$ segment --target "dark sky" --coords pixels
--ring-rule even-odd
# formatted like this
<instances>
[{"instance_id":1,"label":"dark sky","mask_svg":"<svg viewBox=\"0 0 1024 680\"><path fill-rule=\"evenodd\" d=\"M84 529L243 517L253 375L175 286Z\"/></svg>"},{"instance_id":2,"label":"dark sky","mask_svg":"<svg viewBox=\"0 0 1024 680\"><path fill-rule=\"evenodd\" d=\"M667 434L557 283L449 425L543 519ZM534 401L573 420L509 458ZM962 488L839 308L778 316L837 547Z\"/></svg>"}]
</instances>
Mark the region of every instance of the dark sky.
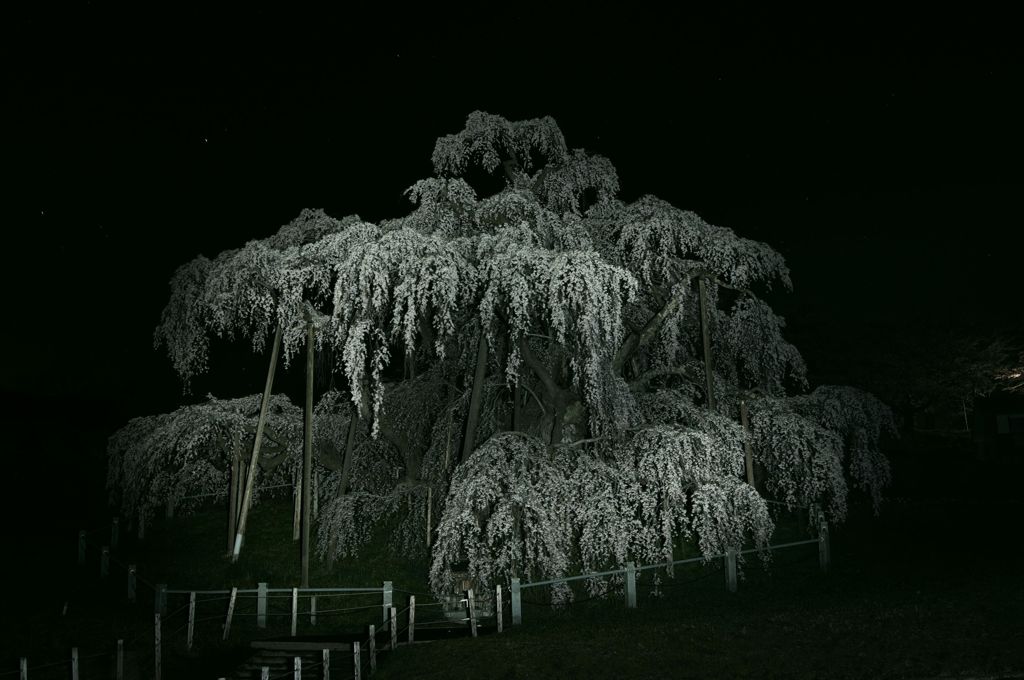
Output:
<instances>
[{"instance_id":1,"label":"dark sky","mask_svg":"<svg viewBox=\"0 0 1024 680\"><path fill-rule=\"evenodd\" d=\"M796 290L777 303L796 333L807 342L827 342L827 335L874 325L971 323L989 328L1010 325L1020 316L1022 105L1021 56L997 29L1008 20L990 16L941 28L917 24L879 29L868 21L793 25L771 30L753 16L742 25L699 25L676 18L646 17L537 32L541 21L437 31L412 23L304 21L254 13L227 17L128 17L87 5L72 15L19 17L8 25L4 151L9 208L3 276L6 298L2 389L9 399L42 399L103 414L110 422L176 406L181 392L168 360L152 350L151 335L166 300L172 270L201 252L208 256L272 233L306 206L376 220L406 212L402 191L429 172L434 138L460 129L467 114L478 108L514 119L552 114L570 143L606 155L617 166L626 200L650 192L779 249L789 259ZM261 388L263 363L240 344L231 358L222 348L224 379L240 395Z\"/></svg>"}]
</instances>

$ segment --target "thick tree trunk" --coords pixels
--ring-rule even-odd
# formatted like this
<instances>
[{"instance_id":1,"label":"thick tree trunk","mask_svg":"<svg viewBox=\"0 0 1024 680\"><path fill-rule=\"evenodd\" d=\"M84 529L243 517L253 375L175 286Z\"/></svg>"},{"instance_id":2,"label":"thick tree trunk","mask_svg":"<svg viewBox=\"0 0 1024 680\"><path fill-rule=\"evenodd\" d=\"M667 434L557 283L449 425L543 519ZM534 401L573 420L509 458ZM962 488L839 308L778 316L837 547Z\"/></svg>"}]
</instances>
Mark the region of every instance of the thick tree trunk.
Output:
<instances>
[{"instance_id":1,"label":"thick tree trunk","mask_svg":"<svg viewBox=\"0 0 1024 680\"><path fill-rule=\"evenodd\" d=\"M709 319L709 311L707 302L706 281L702 276L698 281L701 316L702 337L704 354L707 404L710 410L715 411L716 405L713 384L712 356L711 353Z\"/></svg>"},{"instance_id":2,"label":"thick tree trunk","mask_svg":"<svg viewBox=\"0 0 1024 680\"><path fill-rule=\"evenodd\" d=\"M488 350L488 343L485 330L481 328L473 383L460 461L465 461L473 451L476 438L476 433L482 401L483 384L485 379L486 373Z\"/></svg>"},{"instance_id":3,"label":"thick tree trunk","mask_svg":"<svg viewBox=\"0 0 1024 680\"><path fill-rule=\"evenodd\" d=\"M309 588L309 564L311 521L311 500L312 496L311 483L312 461L313 391L315 349L314 326L311 321L307 321L307 345L304 442L301 497L302 503L301 583L301 587Z\"/></svg>"},{"instance_id":4,"label":"thick tree trunk","mask_svg":"<svg viewBox=\"0 0 1024 680\"><path fill-rule=\"evenodd\" d=\"M240 553L247 521L249 508L251 503L259 456L274 377L281 341L282 330L278 325L275 334L269 368L256 431L252 454L250 460L239 520L233 548L232 561L236 562Z\"/></svg>"}]
</instances>

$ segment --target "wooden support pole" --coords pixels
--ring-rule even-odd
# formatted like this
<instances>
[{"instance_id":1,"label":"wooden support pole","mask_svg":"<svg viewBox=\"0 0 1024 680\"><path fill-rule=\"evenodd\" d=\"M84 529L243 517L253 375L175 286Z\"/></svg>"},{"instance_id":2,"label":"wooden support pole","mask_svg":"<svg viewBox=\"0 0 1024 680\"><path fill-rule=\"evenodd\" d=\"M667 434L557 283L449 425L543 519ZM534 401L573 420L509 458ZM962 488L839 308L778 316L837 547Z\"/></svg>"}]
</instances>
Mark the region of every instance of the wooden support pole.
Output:
<instances>
[{"instance_id":1,"label":"wooden support pole","mask_svg":"<svg viewBox=\"0 0 1024 680\"><path fill-rule=\"evenodd\" d=\"M80 566L84 566L86 559L87 537L87 532L84 530L80 530L78 534L78 563Z\"/></svg>"},{"instance_id":2,"label":"wooden support pole","mask_svg":"<svg viewBox=\"0 0 1024 680\"><path fill-rule=\"evenodd\" d=\"M322 680L330 680L330 650L326 648L322 650Z\"/></svg>"},{"instance_id":3,"label":"wooden support pole","mask_svg":"<svg viewBox=\"0 0 1024 680\"><path fill-rule=\"evenodd\" d=\"M477 623L475 609L474 590L471 588L467 590L467 604L470 627L472 637L477 637Z\"/></svg>"},{"instance_id":4,"label":"wooden support pole","mask_svg":"<svg viewBox=\"0 0 1024 680\"><path fill-rule=\"evenodd\" d=\"M227 553L231 554L234 538L236 532L237 524L238 491L239 465L238 450L234 449L230 471L228 502Z\"/></svg>"},{"instance_id":5,"label":"wooden support pole","mask_svg":"<svg viewBox=\"0 0 1024 680\"><path fill-rule=\"evenodd\" d=\"M116 661L115 680L124 680L124 639L117 639L117 654Z\"/></svg>"},{"instance_id":6,"label":"wooden support pole","mask_svg":"<svg viewBox=\"0 0 1024 680\"><path fill-rule=\"evenodd\" d=\"M521 587L518 576L511 579L511 599L512 621L513 626L522 625Z\"/></svg>"},{"instance_id":7,"label":"wooden support pole","mask_svg":"<svg viewBox=\"0 0 1024 680\"><path fill-rule=\"evenodd\" d=\"M498 634L503 632L503 602L502 600L503 596L501 584L497 584L495 592L495 609L497 630Z\"/></svg>"},{"instance_id":8,"label":"wooden support pole","mask_svg":"<svg viewBox=\"0 0 1024 680\"><path fill-rule=\"evenodd\" d=\"M376 647L376 633L374 624L369 624L369 653L370 673L371 675L375 673L377 668Z\"/></svg>"},{"instance_id":9,"label":"wooden support pole","mask_svg":"<svg viewBox=\"0 0 1024 680\"><path fill-rule=\"evenodd\" d=\"M111 525L110 546L112 550L117 550L119 539L119 518L115 516L111 521Z\"/></svg>"},{"instance_id":10,"label":"wooden support pole","mask_svg":"<svg viewBox=\"0 0 1024 680\"><path fill-rule=\"evenodd\" d=\"M352 644L353 658L353 676L354 680L360 680L361 676L361 661L360 642L355 640Z\"/></svg>"},{"instance_id":11,"label":"wooden support pole","mask_svg":"<svg viewBox=\"0 0 1024 680\"><path fill-rule=\"evenodd\" d=\"M637 608L636 577L636 570L635 563L631 561L626 563L625 582L625 589L626 607L632 609Z\"/></svg>"},{"instance_id":12,"label":"wooden support pole","mask_svg":"<svg viewBox=\"0 0 1024 680\"><path fill-rule=\"evenodd\" d=\"M737 561L738 549L734 547L729 547L726 552L725 561L725 569L726 583L728 591L734 593L737 591Z\"/></svg>"},{"instance_id":13,"label":"wooden support pole","mask_svg":"<svg viewBox=\"0 0 1024 680\"><path fill-rule=\"evenodd\" d=\"M298 588L292 588L291 609L291 636L294 637L297 635L297 626L298 604Z\"/></svg>"},{"instance_id":14,"label":"wooden support pole","mask_svg":"<svg viewBox=\"0 0 1024 680\"><path fill-rule=\"evenodd\" d=\"M476 433L482 401L483 385L486 375L488 351L488 343L486 330L481 327L478 345L475 369L467 417L466 426L460 461L465 461L473 451L475 446Z\"/></svg>"},{"instance_id":15,"label":"wooden support pole","mask_svg":"<svg viewBox=\"0 0 1024 680\"><path fill-rule=\"evenodd\" d=\"M73 647L71 651L71 676L72 680L79 680L79 655L77 647Z\"/></svg>"},{"instance_id":16,"label":"wooden support pole","mask_svg":"<svg viewBox=\"0 0 1024 680\"><path fill-rule=\"evenodd\" d=\"M304 589L309 587L310 537L311 533L312 465L313 409L314 387L315 327L307 310L307 341L304 438L301 497L302 501L301 585Z\"/></svg>"},{"instance_id":17,"label":"wooden support pole","mask_svg":"<svg viewBox=\"0 0 1024 680\"><path fill-rule=\"evenodd\" d=\"M259 582L257 585L257 624L258 628L265 629L267 625L267 609L268 587L267 582Z\"/></svg>"},{"instance_id":18,"label":"wooden support pole","mask_svg":"<svg viewBox=\"0 0 1024 680\"><path fill-rule=\"evenodd\" d=\"M196 593L194 591L189 594L189 604L187 630L187 639L186 650L191 651L193 645L194 635Z\"/></svg>"},{"instance_id":19,"label":"wooden support pole","mask_svg":"<svg viewBox=\"0 0 1024 680\"><path fill-rule=\"evenodd\" d=\"M311 493L312 509L311 515L314 519L318 517L319 503L319 486L320 474L318 469L314 468L312 474L313 476Z\"/></svg>"},{"instance_id":20,"label":"wooden support pole","mask_svg":"<svg viewBox=\"0 0 1024 680\"><path fill-rule=\"evenodd\" d=\"M397 608L393 606L389 609L389 616L390 650L393 650L397 649Z\"/></svg>"},{"instance_id":21,"label":"wooden support pole","mask_svg":"<svg viewBox=\"0 0 1024 680\"><path fill-rule=\"evenodd\" d=\"M224 629L223 640L227 640L229 635L232 619L237 597L237 587L232 587L230 595L226 619Z\"/></svg>"},{"instance_id":22,"label":"wooden support pole","mask_svg":"<svg viewBox=\"0 0 1024 680\"><path fill-rule=\"evenodd\" d=\"M110 550L109 546L102 546L101 550L100 571L100 577L105 579L109 574L109 564Z\"/></svg>"},{"instance_id":23,"label":"wooden support pole","mask_svg":"<svg viewBox=\"0 0 1024 680\"><path fill-rule=\"evenodd\" d=\"M752 445L748 411L745 399L740 399L740 415L744 438L745 467L746 475L746 482L751 488L755 486Z\"/></svg>"},{"instance_id":24,"label":"wooden support pole","mask_svg":"<svg viewBox=\"0 0 1024 680\"><path fill-rule=\"evenodd\" d=\"M137 568L135 564L128 564L127 581L127 601L132 604L135 604L137 600Z\"/></svg>"},{"instance_id":25,"label":"wooden support pole","mask_svg":"<svg viewBox=\"0 0 1024 680\"><path fill-rule=\"evenodd\" d=\"M232 561L236 562L240 553L247 521L249 507L251 503L259 455L273 383L281 340L281 329L279 325L276 330L267 378L262 400L259 418L257 424L253 449L248 467L245 489L243 496L235 541L233 548Z\"/></svg>"},{"instance_id":26,"label":"wooden support pole","mask_svg":"<svg viewBox=\"0 0 1024 680\"><path fill-rule=\"evenodd\" d=\"M432 536L432 486L428 485L426 505L426 545L428 548L431 546Z\"/></svg>"},{"instance_id":27,"label":"wooden support pole","mask_svg":"<svg viewBox=\"0 0 1024 680\"><path fill-rule=\"evenodd\" d=\"M162 658L161 647L161 615L158 611L155 615L154 646L154 676L155 680L161 680L162 676L161 662Z\"/></svg>"},{"instance_id":28,"label":"wooden support pole","mask_svg":"<svg viewBox=\"0 0 1024 680\"><path fill-rule=\"evenodd\" d=\"M698 280L699 296L701 315L702 340L703 344L706 384L707 407L714 412L716 405L713 383L712 355L710 341L710 314L708 305L705 279L701 276Z\"/></svg>"},{"instance_id":29,"label":"wooden support pole","mask_svg":"<svg viewBox=\"0 0 1024 680\"><path fill-rule=\"evenodd\" d=\"M415 596L410 594L409 601L408 624L408 643L411 644L414 642L415 616Z\"/></svg>"},{"instance_id":30,"label":"wooden support pole","mask_svg":"<svg viewBox=\"0 0 1024 680\"><path fill-rule=\"evenodd\" d=\"M293 490L293 524L292 541L298 541L301 536L301 519L302 497L301 479L296 478Z\"/></svg>"}]
</instances>

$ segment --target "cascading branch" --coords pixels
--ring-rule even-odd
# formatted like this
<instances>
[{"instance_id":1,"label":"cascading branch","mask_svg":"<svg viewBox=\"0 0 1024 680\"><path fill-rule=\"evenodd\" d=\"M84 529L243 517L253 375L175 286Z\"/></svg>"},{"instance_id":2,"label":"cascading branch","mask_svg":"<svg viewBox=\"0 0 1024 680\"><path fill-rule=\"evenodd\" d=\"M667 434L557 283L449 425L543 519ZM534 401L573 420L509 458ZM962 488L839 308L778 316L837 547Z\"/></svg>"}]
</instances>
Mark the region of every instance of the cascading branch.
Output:
<instances>
[{"instance_id":1,"label":"cascading branch","mask_svg":"<svg viewBox=\"0 0 1024 680\"><path fill-rule=\"evenodd\" d=\"M650 195L629 203L618 198L619 178L609 159L569 146L552 118L514 121L475 111L461 131L438 139L432 155L435 176L420 180L406 191L414 206L408 215L374 224L352 216L339 220L308 210L278 233L209 259L200 257L177 271L157 335L185 382L206 369L209 337L242 338L261 348L276 326L283 330L285 361L300 349L307 319L313 320L318 351L329 352L344 384L322 416L339 420L316 431L340 452L345 434L355 432L350 484L343 490L339 471L326 476L318 537L321 556L353 555L380 523L397 519L403 546L418 532L432 545L431 583L446 591L455 566L466 562L482 587L511 576L542 578L636 561L666 560L685 540L708 556L738 543L766 544L774 527L763 498L744 479L744 442L749 437L766 491L789 503L821 503L837 521L847 513L850 480L879 503L889 473L878 442L889 426L884 407L852 389L817 390L809 395L801 354L783 338L784 322L759 295L777 284L791 288L788 268L778 252ZM482 172L503 175L506 188L489 195L473 184ZM705 377L702 304L707 307L711 375ZM750 435L738 424L740 401L750 405ZM709 412L711 382L717 409Z\"/></svg>"}]
</instances>

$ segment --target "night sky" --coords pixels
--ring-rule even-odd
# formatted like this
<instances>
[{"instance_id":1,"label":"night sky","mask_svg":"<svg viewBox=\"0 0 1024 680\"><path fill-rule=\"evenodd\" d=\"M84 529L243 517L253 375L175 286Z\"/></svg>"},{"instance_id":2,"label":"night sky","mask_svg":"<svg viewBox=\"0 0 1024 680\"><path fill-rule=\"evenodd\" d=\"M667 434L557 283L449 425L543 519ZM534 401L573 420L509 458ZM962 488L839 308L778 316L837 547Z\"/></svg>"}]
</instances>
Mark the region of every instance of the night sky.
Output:
<instances>
[{"instance_id":1,"label":"night sky","mask_svg":"<svg viewBox=\"0 0 1024 680\"><path fill-rule=\"evenodd\" d=\"M152 333L167 299L173 270L200 253L209 256L271 234L306 207L376 220L408 211L402 191L429 173L434 138L460 130L469 112L479 109L514 119L552 115L571 145L602 153L616 165L627 201L649 192L781 250L791 266L795 291L772 298L800 346L824 350L855 331L881 342L893 326L1012 328L1021 316L1022 61L998 16L939 27L914 23L881 29L869 19L793 24L779 31L750 16L740 25L707 25L673 17L583 17L564 28L522 16L513 27L494 23L437 31L415 23L301 20L257 13L219 17L131 17L87 5L73 14L16 17L7 26L5 130L6 204L4 368L0 380L11 422L56 410L112 430L133 416L171 410L181 403L181 387L165 355L152 350ZM265 361L241 345L214 348L214 375L197 383L194 395L240 396L261 389ZM830 367L817 363L811 375L827 375Z\"/></svg>"}]
</instances>

